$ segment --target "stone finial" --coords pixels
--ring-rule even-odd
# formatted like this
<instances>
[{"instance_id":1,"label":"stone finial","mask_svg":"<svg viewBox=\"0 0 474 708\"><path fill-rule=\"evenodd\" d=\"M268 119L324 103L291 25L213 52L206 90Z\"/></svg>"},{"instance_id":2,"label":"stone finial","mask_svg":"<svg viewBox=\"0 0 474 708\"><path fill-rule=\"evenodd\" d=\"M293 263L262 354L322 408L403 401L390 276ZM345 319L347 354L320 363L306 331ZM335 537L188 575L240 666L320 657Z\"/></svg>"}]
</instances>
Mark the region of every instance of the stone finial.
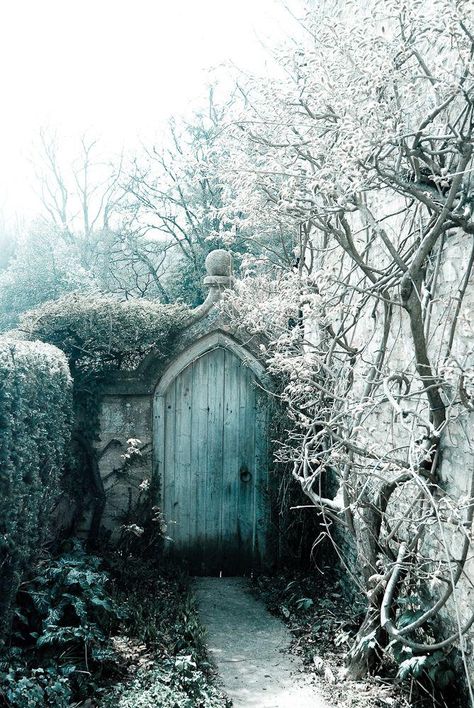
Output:
<instances>
[{"instance_id":1,"label":"stone finial","mask_svg":"<svg viewBox=\"0 0 474 708\"><path fill-rule=\"evenodd\" d=\"M231 253L223 249L217 249L210 252L206 258L205 264L207 275L204 279L204 286L211 288L225 288L230 287L232 280L231 274L232 262L232 258Z\"/></svg>"}]
</instances>

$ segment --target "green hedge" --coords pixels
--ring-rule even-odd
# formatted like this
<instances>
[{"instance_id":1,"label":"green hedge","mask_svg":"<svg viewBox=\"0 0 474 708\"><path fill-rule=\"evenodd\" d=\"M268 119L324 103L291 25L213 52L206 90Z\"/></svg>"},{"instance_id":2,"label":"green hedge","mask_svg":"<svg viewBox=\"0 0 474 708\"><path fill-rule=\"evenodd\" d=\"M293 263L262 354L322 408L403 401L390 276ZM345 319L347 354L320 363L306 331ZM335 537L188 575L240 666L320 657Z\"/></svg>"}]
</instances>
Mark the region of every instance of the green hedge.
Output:
<instances>
[{"instance_id":1,"label":"green hedge","mask_svg":"<svg viewBox=\"0 0 474 708\"><path fill-rule=\"evenodd\" d=\"M72 294L47 303L23 315L18 329L19 335L27 339L37 339L55 345L65 352L77 386L76 374L86 375L95 379L111 371L134 369L147 353L154 351L158 354L166 355L172 338L183 326L189 318L189 309L183 304L164 304L143 299L121 301L111 295L95 294Z\"/></svg>"},{"instance_id":2,"label":"green hedge","mask_svg":"<svg viewBox=\"0 0 474 708\"><path fill-rule=\"evenodd\" d=\"M0 341L0 641L6 637L10 628L13 602L24 573L33 563L46 537L52 510L60 492L59 482L63 466L65 449L70 437L72 417L72 383L65 355L54 347L43 343L18 341L3 337Z\"/></svg>"}]
</instances>

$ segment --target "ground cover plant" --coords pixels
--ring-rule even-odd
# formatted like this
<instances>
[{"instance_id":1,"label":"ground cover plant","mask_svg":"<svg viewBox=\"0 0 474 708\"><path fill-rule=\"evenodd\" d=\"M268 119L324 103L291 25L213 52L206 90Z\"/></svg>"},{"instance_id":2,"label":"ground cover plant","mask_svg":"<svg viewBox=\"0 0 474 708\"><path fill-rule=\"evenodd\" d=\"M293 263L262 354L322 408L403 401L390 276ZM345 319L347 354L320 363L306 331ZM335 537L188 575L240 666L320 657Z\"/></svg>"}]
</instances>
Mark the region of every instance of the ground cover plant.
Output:
<instances>
[{"instance_id":1,"label":"ground cover plant","mask_svg":"<svg viewBox=\"0 0 474 708\"><path fill-rule=\"evenodd\" d=\"M214 686L203 643L203 633L192 599L188 575L178 566L166 566L113 552L102 558L88 554L78 542L71 542L67 550L55 557L45 556L33 575L22 583L18 594L12 635L0 656L0 705L10 708L65 708L69 706L114 706L150 708L158 704L168 708L217 707L226 705L225 699Z\"/></svg>"},{"instance_id":2,"label":"ground cover plant","mask_svg":"<svg viewBox=\"0 0 474 708\"><path fill-rule=\"evenodd\" d=\"M204 632L198 618L189 577L184 569L178 565L173 564L157 575L156 564L149 561L131 560L123 574L120 568L122 589L127 595L130 612L127 622L128 630L135 639L135 648L131 643L123 646L124 655L136 653L128 679L103 691L105 697L98 703L105 708L116 706L123 708L153 708L158 705L168 708L226 708L228 701L213 683L213 671L207 657L204 640Z\"/></svg>"},{"instance_id":3,"label":"ground cover plant","mask_svg":"<svg viewBox=\"0 0 474 708\"><path fill-rule=\"evenodd\" d=\"M35 574L24 581L19 589L12 634L1 658L0 687L1 700L5 706L67 706L81 698L87 697L101 674L110 670L114 655L109 638L126 614L126 609L112 599L110 591L110 577L103 569L99 558L87 555L76 541L69 551L55 558L46 556L35 568Z\"/></svg>"},{"instance_id":4,"label":"ground cover plant","mask_svg":"<svg viewBox=\"0 0 474 708\"><path fill-rule=\"evenodd\" d=\"M254 579L253 590L266 604L270 611L282 619L288 626L293 636L291 650L302 659L305 671L314 676L323 693L331 703L342 708L406 708L410 707L425 708L463 708L466 704L466 698L455 667L455 657L441 653L431 662L416 663L403 656L397 662L380 653L380 661L373 675L354 682L347 676L346 653L354 641L365 614L363 598L353 594L350 582L335 564L322 562L312 573L287 571L271 576L262 575Z\"/></svg>"}]
</instances>

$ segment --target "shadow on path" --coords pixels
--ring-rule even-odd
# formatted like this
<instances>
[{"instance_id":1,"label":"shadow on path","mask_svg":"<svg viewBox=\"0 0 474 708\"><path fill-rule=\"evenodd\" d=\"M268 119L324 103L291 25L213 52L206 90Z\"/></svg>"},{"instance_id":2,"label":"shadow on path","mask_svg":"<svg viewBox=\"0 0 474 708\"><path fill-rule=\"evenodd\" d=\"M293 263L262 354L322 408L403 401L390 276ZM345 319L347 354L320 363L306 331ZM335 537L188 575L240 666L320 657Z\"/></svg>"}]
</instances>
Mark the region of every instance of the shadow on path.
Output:
<instances>
[{"instance_id":1,"label":"shadow on path","mask_svg":"<svg viewBox=\"0 0 474 708\"><path fill-rule=\"evenodd\" d=\"M330 708L317 691L299 672L299 662L287 652L292 636L283 622L270 614L263 604L250 594L247 580L240 578L195 578L195 587L201 620L207 631L207 644L210 657L215 663L219 673L223 689L232 700L234 708Z\"/></svg>"}]
</instances>

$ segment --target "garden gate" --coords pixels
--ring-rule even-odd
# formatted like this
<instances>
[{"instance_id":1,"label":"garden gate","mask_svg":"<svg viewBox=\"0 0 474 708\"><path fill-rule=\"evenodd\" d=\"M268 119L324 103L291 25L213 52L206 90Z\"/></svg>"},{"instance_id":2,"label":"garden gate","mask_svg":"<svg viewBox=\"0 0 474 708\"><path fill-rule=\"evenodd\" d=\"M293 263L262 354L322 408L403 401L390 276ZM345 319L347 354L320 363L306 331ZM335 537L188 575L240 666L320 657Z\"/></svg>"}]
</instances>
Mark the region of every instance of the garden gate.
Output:
<instances>
[{"instance_id":1,"label":"garden gate","mask_svg":"<svg viewBox=\"0 0 474 708\"><path fill-rule=\"evenodd\" d=\"M226 574L249 572L264 561L268 522L267 485L268 478L267 437L268 401L260 382L265 379L264 368L251 353L223 332L213 332L193 344L170 365L161 378L155 393L154 410L155 465L161 484L161 504L167 524L168 552L188 559L193 572L204 574L222 572Z\"/></svg>"},{"instance_id":2,"label":"garden gate","mask_svg":"<svg viewBox=\"0 0 474 708\"><path fill-rule=\"evenodd\" d=\"M163 350L160 341L134 369L117 372L103 385L95 457L99 491L84 516L84 534L100 523L103 535L118 541L126 534L143 534L141 504L159 505L167 524L166 551L174 556L188 558L193 573L246 574L269 562L268 428L270 380L260 359L263 340L235 325L222 308L216 306L226 289L232 287L231 254L218 248L207 256L204 285L209 291L205 301L186 316L179 331ZM139 454L130 458L127 452L132 440Z\"/></svg>"}]
</instances>

